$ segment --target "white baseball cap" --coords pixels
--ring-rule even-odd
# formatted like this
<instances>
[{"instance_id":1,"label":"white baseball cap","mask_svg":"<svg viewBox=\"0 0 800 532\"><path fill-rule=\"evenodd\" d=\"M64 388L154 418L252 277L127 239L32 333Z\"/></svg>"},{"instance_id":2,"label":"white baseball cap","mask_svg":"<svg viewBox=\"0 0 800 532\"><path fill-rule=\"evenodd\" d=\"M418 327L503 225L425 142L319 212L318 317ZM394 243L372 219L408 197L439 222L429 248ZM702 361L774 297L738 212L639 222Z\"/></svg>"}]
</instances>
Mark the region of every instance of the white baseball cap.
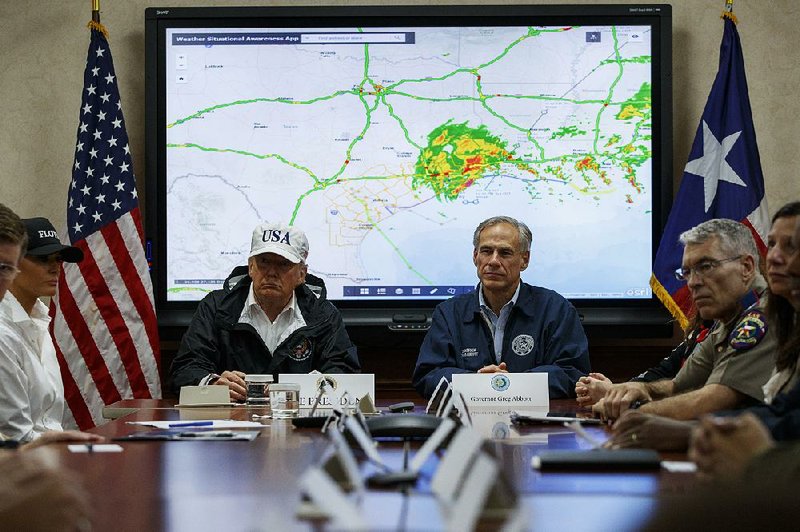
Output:
<instances>
[{"instance_id":1,"label":"white baseball cap","mask_svg":"<svg viewBox=\"0 0 800 532\"><path fill-rule=\"evenodd\" d=\"M305 261L308 255L309 244L304 232L298 228L281 223L262 223L254 229L252 237L250 257L266 253L275 253L296 264Z\"/></svg>"}]
</instances>

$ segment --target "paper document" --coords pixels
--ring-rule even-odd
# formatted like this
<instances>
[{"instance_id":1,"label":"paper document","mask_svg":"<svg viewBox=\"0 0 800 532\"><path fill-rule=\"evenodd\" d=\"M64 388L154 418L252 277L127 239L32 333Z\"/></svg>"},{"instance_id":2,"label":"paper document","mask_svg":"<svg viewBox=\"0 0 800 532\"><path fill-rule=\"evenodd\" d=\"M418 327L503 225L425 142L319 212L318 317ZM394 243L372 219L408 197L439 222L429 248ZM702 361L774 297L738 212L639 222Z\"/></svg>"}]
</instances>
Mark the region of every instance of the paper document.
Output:
<instances>
[{"instance_id":1,"label":"paper document","mask_svg":"<svg viewBox=\"0 0 800 532\"><path fill-rule=\"evenodd\" d=\"M117 444L69 444L68 447L69 451L73 453L114 453L123 451L123 447Z\"/></svg>"},{"instance_id":2,"label":"paper document","mask_svg":"<svg viewBox=\"0 0 800 532\"><path fill-rule=\"evenodd\" d=\"M677 473L696 473L697 467L694 462L686 461L669 461L665 460L661 462L662 468L670 472Z\"/></svg>"},{"instance_id":3,"label":"paper document","mask_svg":"<svg viewBox=\"0 0 800 532\"><path fill-rule=\"evenodd\" d=\"M259 435L258 431L204 430L193 431L176 429L157 429L149 431L135 432L119 438L114 438L119 441L252 441Z\"/></svg>"}]
</instances>

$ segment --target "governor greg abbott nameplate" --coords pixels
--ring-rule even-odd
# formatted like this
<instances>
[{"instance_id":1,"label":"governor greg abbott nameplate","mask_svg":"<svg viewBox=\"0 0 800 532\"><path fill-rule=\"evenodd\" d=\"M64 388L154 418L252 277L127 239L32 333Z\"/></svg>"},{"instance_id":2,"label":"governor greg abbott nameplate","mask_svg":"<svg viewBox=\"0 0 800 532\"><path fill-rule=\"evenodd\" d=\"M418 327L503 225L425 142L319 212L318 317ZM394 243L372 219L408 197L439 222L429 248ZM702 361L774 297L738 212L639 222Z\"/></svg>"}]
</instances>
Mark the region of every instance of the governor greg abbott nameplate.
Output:
<instances>
[{"instance_id":1,"label":"governor greg abbott nameplate","mask_svg":"<svg viewBox=\"0 0 800 532\"><path fill-rule=\"evenodd\" d=\"M368 393L374 402L375 394L375 381L374 374L332 374L311 373L307 374L279 374L278 381L282 383L296 383L300 385L300 409L312 408L318 395L320 386L323 380L327 381L331 395L341 400L344 391L348 392L347 405L343 403L339 405L353 407ZM328 408L332 406L328 397L322 397L318 408Z\"/></svg>"},{"instance_id":2,"label":"governor greg abbott nameplate","mask_svg":"<svg viewBox=\"0 0 800 532\"><path fill-rule=\"evenodd\" d=\"M548 377L547 373L509 373L463 374L457 373L452 375L452 385L454 389L462 394L468 407L521 407L541 409L549 409L549 400Z\"/></svg>"}]
</instances>

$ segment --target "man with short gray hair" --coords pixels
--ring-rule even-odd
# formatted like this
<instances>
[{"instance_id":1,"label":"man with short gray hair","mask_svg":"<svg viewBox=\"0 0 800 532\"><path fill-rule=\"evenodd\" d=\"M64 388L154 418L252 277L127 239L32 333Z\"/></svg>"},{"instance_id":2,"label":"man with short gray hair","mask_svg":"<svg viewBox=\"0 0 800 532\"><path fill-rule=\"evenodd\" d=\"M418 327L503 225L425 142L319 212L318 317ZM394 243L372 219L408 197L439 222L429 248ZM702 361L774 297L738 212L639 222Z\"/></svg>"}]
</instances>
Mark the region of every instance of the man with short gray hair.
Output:
<instances>
[{"instance_id":1,"label":"man with short gray hair","mask_svg":"<svg viewBox=\"0 0 800 532\"><path fill-rule=\"evenodd\" d=\"M556 292L522 282L519 274L527 268L530 259L531 231L525 224L507 216L497 216L479 223L473 237L473 259L480 282L476 291L454 297L438 305L433 315L431 327L422 344L413 377L413 384L423 396L430 397L442 377L450 378L454 373L543 372L548 374L550 398L574 397L575 382L590 369L586 338L578 315L572 305Z\"/></svg>"},{"instance_id":2,"label":"man with short gray hair","mask_svg":"<svg viewBox=\"0 0 800 532\"><path fill-rule=\"evenodd\" d=\"M707 335L700 339L685 364L674 378L647 383L631 382L616 385L606 395L603 410L606 417L616 420L626 409L639 407L640 411L676 419L692 419L706 413L758 404L763 401L763 386L771 375L774 364L776 340L769 332L764 311L768 285L758 270L758 252L749 228L735 220L711 219L679 235L684 248L682 266L674 273L678 279L686 282L699 317L713 322Z\"/></svg>"}]
</instances>

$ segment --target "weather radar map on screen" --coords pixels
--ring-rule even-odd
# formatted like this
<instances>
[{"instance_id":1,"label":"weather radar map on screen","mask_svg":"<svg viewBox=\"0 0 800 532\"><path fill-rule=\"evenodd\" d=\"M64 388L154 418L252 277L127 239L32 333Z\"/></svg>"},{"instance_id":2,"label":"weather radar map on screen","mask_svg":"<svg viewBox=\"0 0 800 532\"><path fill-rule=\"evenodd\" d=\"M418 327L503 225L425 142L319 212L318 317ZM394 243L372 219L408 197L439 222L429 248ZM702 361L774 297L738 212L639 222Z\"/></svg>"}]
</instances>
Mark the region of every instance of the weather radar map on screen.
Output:
<instances>
[{"instance_id":1,"label":"weather radar map on screen","mask_svg":"<svg viewBox=\"0 0 800 532\"><path fill-rule=\"evenodd\" d=\"M233 267L247 262L252 227L261 221L282 221L303 228L310 240L309 272L323 278L332 300L415 298L438 299L472 290L478 280L472 260L472 233L479 220L505 213L526 222L534 232L530 266L522 278L575 299L650 298L652 235L652 79L650 26L603 26L268 28L175 28L166 30L166 104L167 300L197 300L220 286Z\"/></svg>"}]
</instances>

